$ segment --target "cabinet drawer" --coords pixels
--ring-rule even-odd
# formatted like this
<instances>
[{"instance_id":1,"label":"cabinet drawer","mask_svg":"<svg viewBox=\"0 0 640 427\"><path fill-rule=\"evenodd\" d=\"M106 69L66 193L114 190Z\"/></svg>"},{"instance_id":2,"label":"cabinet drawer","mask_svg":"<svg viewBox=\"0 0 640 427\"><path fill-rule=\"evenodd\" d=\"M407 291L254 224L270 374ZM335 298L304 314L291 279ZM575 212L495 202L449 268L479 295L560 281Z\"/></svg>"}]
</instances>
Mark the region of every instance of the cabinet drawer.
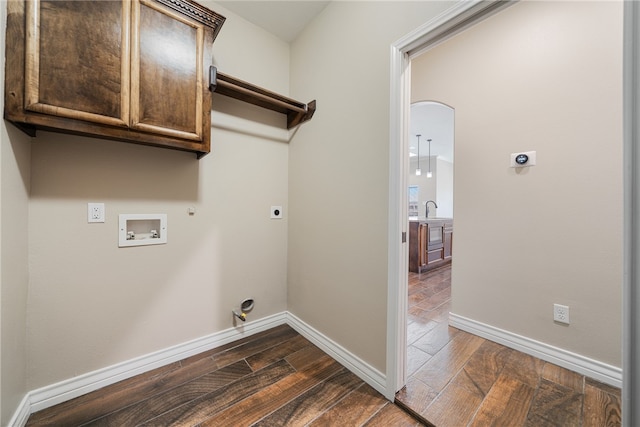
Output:
<instances>
[{"instance_id":1,"label":"cabinet drawer","mask_svg":"<svg viewBox=\"0 0 640 427\"><path fill-rule=\"evenodd\" d=\"M444 259L444 251L442 247L440 248L435 250L431 250L427 252L427 264L430 264L434 262L440 261Z\"/></svg>"}]
</instances>

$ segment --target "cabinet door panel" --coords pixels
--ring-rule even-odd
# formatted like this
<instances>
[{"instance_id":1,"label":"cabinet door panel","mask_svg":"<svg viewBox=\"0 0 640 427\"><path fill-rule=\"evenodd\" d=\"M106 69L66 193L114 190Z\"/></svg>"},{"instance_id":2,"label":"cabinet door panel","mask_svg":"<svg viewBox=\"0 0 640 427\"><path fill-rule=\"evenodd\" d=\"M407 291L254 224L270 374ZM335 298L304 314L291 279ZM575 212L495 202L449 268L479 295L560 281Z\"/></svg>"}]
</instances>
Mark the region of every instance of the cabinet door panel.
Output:
<instances>
[{"instance_id":1,"label":"cabinet door panel","mask_svg":"<svg viewBox=\"0 0 640 427\"><path fill-rule=\"evenodd\" d=\"M204 26L151 1L141 0L134 2L133 21L131 112L132 128L197 141L203 140L203 112L202 53L204 41Z\"/></svg>"},{"instance_id":2,"label":"cabinet door panel","mask_svg":"<svg viewBox=\"0 0 640 427\"><path fill-rule=\"evenodd\" d=\"M129 46L130 8L123 6L128 2L100 1L37 1L27 2L26 18L27 26L25 68L25 110L117 126L128 126L129 118L128 91L129 87Z\"/></svg>"}]
</instances>

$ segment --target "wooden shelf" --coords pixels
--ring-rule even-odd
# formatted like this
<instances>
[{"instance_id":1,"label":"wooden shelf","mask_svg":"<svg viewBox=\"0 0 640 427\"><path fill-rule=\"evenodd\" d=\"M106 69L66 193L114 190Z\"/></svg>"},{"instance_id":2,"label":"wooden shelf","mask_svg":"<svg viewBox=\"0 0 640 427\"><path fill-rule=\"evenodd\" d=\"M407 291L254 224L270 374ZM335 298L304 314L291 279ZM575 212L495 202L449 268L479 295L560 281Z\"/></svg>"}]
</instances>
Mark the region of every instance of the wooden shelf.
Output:
<instances>
[{"instance_id":1,"label":"wooden shelf","mask_svg":"<svg viewBox=\"0 0 640 427\"><path fill-rule=\"evenodd\" d=\"M290 129L312 118L316 109L316 101L314 100L306 104L267 90L217 71L216 67L210 66L210 90L214 92L287 115L287 128Z\"/></svg>"}]
</instances>

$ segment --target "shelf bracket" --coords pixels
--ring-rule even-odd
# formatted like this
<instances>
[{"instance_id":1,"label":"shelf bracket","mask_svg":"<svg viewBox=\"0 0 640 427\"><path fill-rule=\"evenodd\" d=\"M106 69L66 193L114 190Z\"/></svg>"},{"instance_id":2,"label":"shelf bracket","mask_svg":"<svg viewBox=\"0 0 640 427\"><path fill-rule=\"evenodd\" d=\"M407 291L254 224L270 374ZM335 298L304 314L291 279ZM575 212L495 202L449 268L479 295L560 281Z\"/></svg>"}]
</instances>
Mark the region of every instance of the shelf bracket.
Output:
<instances>
[{"instance_id":1,"label":"shelf bracket","mask_svg":"<svg viewBox=\"0 0 640 427\"><path fill-rule=\"evenodd\" d=\"M215 66L211 66L209 72L209 89L214 92L274 111L287 115L287 128L290 129L311 119L315 113L316 107L316 101L314 100L306 104L278 94L225 74L219 72Z\"/></svg>"}]
</instances>

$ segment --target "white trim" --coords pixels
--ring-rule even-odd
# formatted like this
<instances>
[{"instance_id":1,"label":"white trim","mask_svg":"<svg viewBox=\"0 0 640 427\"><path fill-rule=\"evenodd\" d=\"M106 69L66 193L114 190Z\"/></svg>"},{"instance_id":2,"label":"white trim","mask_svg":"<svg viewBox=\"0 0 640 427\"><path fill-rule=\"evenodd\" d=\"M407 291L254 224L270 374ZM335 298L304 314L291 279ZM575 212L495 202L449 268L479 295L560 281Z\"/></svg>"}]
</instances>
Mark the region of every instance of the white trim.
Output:
<instances>
[{"instance_id":1,"label":"white trim","mask_svg":"<svg viewBox=\"0 0 640 427\"><path fill-rule=\"evenodd\" d=\"M640 424L640 406L636 404L640 396L640 315L638 309L640 305L640 226L639 217L640 171L638 167L640 162L640 80L637 76L640 71L640 44L637 39L640 32L640 6L636 1L624 2L623 53L623 131L624 165L623 170L624 204L623 261L624 269L623 292L623 353L622 421L624 426L634 426Z\"/></svg>"},{"instance_id":2,"label":"white trim","mask_svg":"<svg viewBox=\"0 0 640 427\"><path fill-rule=\"evenodd\" d=\"M449 324L454 327L541 359L618 388L622 386L622 369L563 349L480 322L453 313L449 314Z\"/></svg>"},{"instance_id":3,"label":"white trim","mask_svg":"<svg viewBox=\"0 0 640 427\"><path fill-rule=\"evenodd\" d=\"M26 424L31 413L30 409L31 405L29 398L29 394L27 394L20 403L13 416L9 421L8 426L13 427L24 427Z\"/></svg>"},{"instance_id":4,"label":"white trim","mask_svg":"<svg viewBox=\"0 0 640 427\"><path fill-rule=\"evenodd\" d=\"M298 332L383 395L386 389L386 378L384 374L347 350L291 313L282 312L254 321L250 322L209 335L108 367L91 372L31 391L25 396L11 419L9 427L24 427L30 414L35 412L72 399L120 381L189 357L220 346L283 324L288 324Z\"/></svg>"},{"instance_id":5,"label":"white trim","mask_svg":"<svg viewBox=\"0 0 640 427\"><path fill-rule=\"evenodd\" d=\"M410 83L410 62L407 55L392 45L391 50L391 82L401 82L398 89L392 83L391 90L390 110L392 117L390 124L389 172L389 220L388 239L389 243L388 258L387 325L387 361L386 365L387 379L386 391L382 394L392 401L396 393L406 383L406 324L407 298L400 295L408 295L408 274L406 266L408 265L408 211L407 192L402 190L407 188L408 142L403 140L404 130L408 128L408 116L403 106L410 101L410 87L404 83ZM405 244L400 240L405 233Z\"/></svg>"},{"instance_id":6,"label":"white trim","mask_svg":"<svg viewBox=\"0 0 640 427\"><path fill-rule=\"evenodd\" d=\"M395 393L405 385L406 351L407 295L407 270L408 246L398 242L402 232L408 232L406 190L407 186L408 150L408 129L411 85L410 58L456 34L471 23L512 4L512 1L480 0L459 0L453 6L392 44L390 54L390 108L389 173L388 275L387 310L387 384L384 396L393 401Z\"/></svg>"},{"instance_id":7,"label":"white trim","mask_svg":"<svg viewBox=\"0 0 640 427\"><path fill-rule=\"evenodd\" d=\"M235 328L230 328L213 334L180 344L121 363L94 371L29 392L27 396L30 404L30 413L38 411L134 376L183 359L277 326L285 323L287 313L283 312L265 318L243 324Z\"/></svg>"},{"instance_id":8,"label":"white trim","mask_svg":"<svg viewBox=\"0 0 640 427\"><path fill-rule=\"evenodd\" d=\"M384 395L386 386L386 378L384 374L347 350L342 346L329 338L309 325L293 314L289 312L287 315L287 323L299 333L321 349L360 378L379 392Z\"/></svg>"}]
</instances>

